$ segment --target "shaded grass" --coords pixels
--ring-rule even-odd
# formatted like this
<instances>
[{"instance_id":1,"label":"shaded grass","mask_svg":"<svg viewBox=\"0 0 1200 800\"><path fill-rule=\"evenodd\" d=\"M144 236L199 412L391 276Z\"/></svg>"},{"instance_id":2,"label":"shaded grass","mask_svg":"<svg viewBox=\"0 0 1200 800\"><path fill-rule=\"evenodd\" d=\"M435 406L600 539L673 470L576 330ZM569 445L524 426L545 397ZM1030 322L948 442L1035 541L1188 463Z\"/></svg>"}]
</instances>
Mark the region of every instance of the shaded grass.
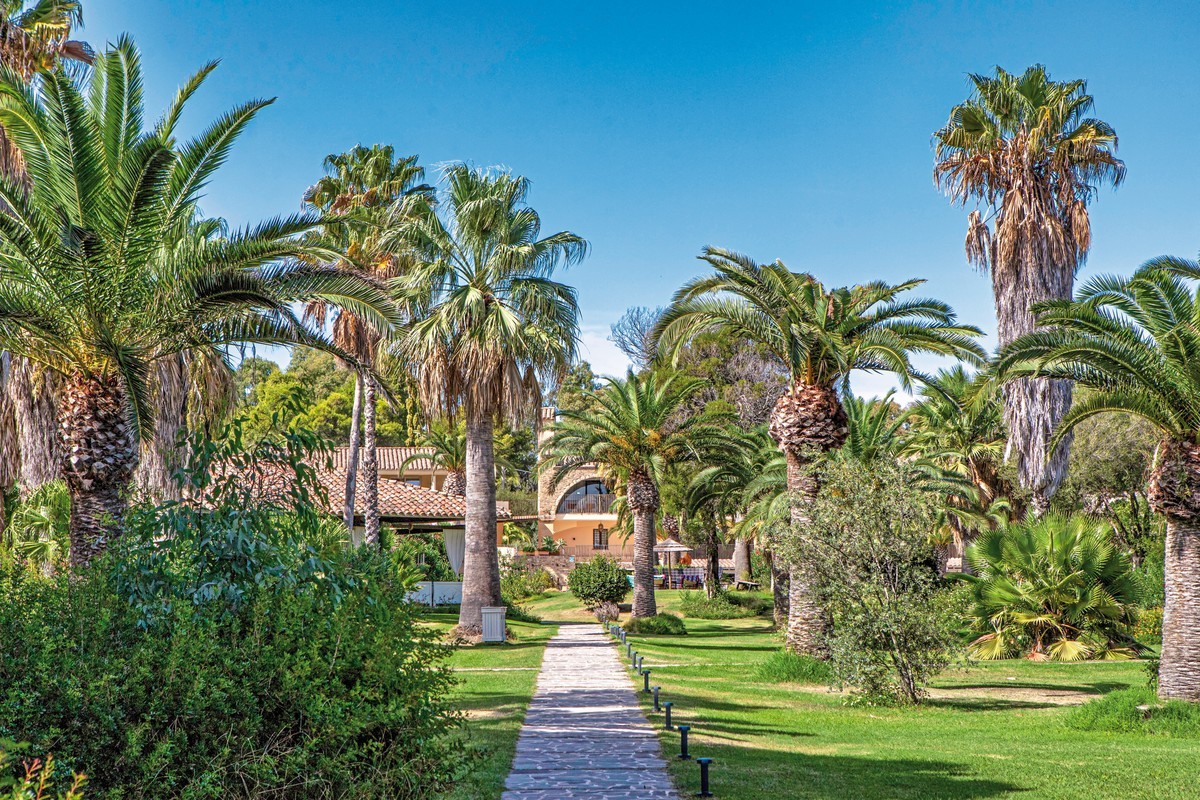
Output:
<instances>
[{"instance_id":1,"label":"shaded grass","mask_svg":"<svg viewBox=\"0 0 1200 800\"><path fill-rule=\"evenodd\" d=\"M1150 687L1120 689L1072 710L1067 719L1070 726L1081 730L1196 738L1200 736L1200 705L1177 701L1161 702Z\"/></svg>"},{"instance_id":2,"label":"shaded grass","mask_svg":"<svg viewBox=\"0 0 1200 800\"><path fill-rule=\"evenodd\" d=\"M722 800L758 800L763 797L828 798L894 798L910 800L933 798L1161 798L1173 800L1196 797L1200 778L1200 740L1072 729L1067 722L1076 709L1030 699L1027 691L1006 695L1007 690L1063 691L1097 696L1145 684L1143 665L1138 661L1058 664L1011 661L980 663L949 670L935 682L940 698L918 708L882 708L847 706L842 695L820 687L761 681L757 675L779 650L782 642L763 618L716 621L688 620L688 636L629 636L652 670L652 683L662 686L662 699L673 701L675 721L691 725L692 755L713 757L713 789ZM671 760L670 769L686 795L698 790L698 770L694 763ZM678 753L678 733L660 731L664 755ZM660 609L678 610L678 592L659 592Z\"/></svg>"}]
</instances>

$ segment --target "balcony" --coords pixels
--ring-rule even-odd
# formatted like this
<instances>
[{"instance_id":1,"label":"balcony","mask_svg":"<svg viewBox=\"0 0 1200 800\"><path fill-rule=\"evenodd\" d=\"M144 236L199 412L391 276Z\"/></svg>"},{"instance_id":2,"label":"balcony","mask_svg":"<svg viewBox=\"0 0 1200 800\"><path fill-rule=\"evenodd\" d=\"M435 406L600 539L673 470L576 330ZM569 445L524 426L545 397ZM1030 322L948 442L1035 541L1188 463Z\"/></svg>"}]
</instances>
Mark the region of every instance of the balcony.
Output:
<instances>
[{"instance_id":1,"label":"balcony","mask_svg":"<svg viewBox=\"0 0 1200 800\"><path fill-rule=\"evenodd\" d=\"M560 503L557 513L563 514L606 515L613 514L613 506L618 496L614 494L585 494L576 496L569 496Z\"/></svg>"}]
</instances>

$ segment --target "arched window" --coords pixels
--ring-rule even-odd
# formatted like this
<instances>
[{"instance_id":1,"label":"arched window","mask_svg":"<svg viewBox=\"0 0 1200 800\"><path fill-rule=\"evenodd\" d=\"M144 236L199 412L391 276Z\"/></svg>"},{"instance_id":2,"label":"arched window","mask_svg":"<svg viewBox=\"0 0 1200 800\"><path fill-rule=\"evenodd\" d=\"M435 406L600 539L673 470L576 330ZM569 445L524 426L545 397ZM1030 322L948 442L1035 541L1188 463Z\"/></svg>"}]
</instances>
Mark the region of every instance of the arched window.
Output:
<instances>
[{"instance_id":1,"label":"arched window","mask_svg":"<svg viewBox=\"0 0 1200 800\"><path fill-rule=\"evenodd\" d=\"M558 506L556 513L563 514L578 513L609 514L615 497L602 480L586 480L577 485L567 494L563 497Z\"/></svg>"}]
</instances>

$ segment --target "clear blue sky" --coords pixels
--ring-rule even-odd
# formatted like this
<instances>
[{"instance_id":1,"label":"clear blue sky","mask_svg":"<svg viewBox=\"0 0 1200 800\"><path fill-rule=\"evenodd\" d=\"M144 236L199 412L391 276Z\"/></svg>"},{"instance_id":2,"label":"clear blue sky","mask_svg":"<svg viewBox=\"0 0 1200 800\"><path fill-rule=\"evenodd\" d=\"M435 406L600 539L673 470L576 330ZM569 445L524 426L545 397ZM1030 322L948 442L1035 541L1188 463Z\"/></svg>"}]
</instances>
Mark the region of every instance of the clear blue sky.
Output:
<instances>
[{"instance_id":1,"label":"clear blue sky","mask_svg":"<svg viewBox=\"0 0 1200 800\"><path fill-rule=\"evenodd\" d=\"M1200 59L1196 52L1200 15L1189 3L982 2L746 4L476 3L89 0L84 38L98 45L128 31L142 47L151 105L161 107L182 78L211 58L223 63L191 108L196 125L251 97L275 96L211 188L203 208L237 223L297 209L302 191L319 176L322 157L357 144L389 143L431 165L458 160L505 165L533 180L532 200L548 230L568 228L590 239L593 255L565 277L580 289L586 356L603 372L621 369L622 360L604 340L609 326L630 305L663 305L678 284L701 269L694 256L711 243L815 273L830 284L926 277L925 293L951 302L963 318L993 331L990 282L967 267L962 252L966 215L933 190L931 134L967 93L965 73L1044 62L1055 79L1085 77L1097 101L1097 115L1116 126L1129 177L1119 191L1103 191L1093 207L1094 246L1087 272L1127 272L1149 257L1168 252L1193 257L1200 248ZM860 382L868 394L888 382Z\"/></svg>"}]
</instances>

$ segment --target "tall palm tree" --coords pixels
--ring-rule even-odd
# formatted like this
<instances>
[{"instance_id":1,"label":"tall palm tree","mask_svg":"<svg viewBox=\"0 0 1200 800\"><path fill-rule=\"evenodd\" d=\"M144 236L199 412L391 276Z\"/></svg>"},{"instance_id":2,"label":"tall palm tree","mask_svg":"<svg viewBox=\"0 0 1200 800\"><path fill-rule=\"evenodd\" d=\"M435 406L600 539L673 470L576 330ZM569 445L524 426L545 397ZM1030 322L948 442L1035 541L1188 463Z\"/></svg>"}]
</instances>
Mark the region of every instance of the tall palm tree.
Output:
<instances>
[{"instance_id":1,"label":"tall palm tree","mask_svg":"<svg viewBox=\"0 0 1200 800\"><path fill-rule=\"evenodd\" d=\"M226 158L234 141L268 100L241 105L183 145L174 145L175 126L183 107L213 67L208 66L184 85L157 126L145 129L139 53L124 37L100 58L92 74L78 83L60 71L47 76L39 92L31 91L20 74L0 66L0 123L23 154L31 184L0 175L0 199L10 210L0 217L0 347L57 373L62 383L59 430L64 451L61 470L71 497L71 562L77 566L88 563L118 534L142 437L152 436L155 402L148 390L148 374L165 358L240 342L294 343L338 350L318 333L306 329L290 306L318 296L377 317L383 326L396 315L385 293L349 273L279 260L320 254L296 242L317 220L306 216L277 219L216 239L194 239L189 247L176 247L181 230L195 217L199 192Z\"/></svg>"},{"instance_id":2,"label":"tall palm tree","mask_svg":"<svg viewBox=\"0 0 1200 800\"><path fill-rule=\"evenodd\" d=\"M444 191L436 207L410 197L396 207L397 221L388 238L391 246L408 248L418 263L394 282L402 310L414 321L399 335L394 351L416 369L423 404L429 415L455 416L459 411L466 424L466 551L459 627L467 633L481 629L481 608L501 602L496 541L496 493L494 426L502 416L520 420L539 406L541 379L558 380L575 358L579 313L575 290L553 279L557 269L583 260L588 249L585 239L566 231L542 237L540 216L525 203L530 181L510 173L455 164L443 171Z\"/></svg>"},{"instance_id":3,"label":"tall palm tree","mask_svg":"<svg viewBox=\"0 0 1200 800\"><path fill-rule=\"evenodd\" d=\"M402 268L402 256L385 248L380 241L383 226L395 203L406 198L431 199L432 187L423 183L424 173L417 156L397 157L391 145L375 145L369 148L358 145L345 153L328 155L324 162L325 175L304 194L305 205L328 216L322 234L325 244L339 252L335 266L356 271L372 279L385 280L395 277ZM353 532L361 427L364 485L364 539L371 544L378 541L380 522L376 423L377 383L367 371L356 371L344 511L347 528ZM339 311L333 322L332 341L367 365L375 364L380 339L386 332L375 329L368 320L349 311ZM329 304L315 299L306 306L306 312L324 326Z\"/></svg>"},{"instance_id":4,"label":"tall palm tree","mask_svg":"<svg viewBox=\"0 0 1200 800\"><path fill-rule=\"evenodd\" d=\"M1003 351L997 366L1002 377L1016 379L1032 376L1075 381L1092 391L1064 416L1049 445L1055 446L1080 422L1100 414L1123 412L1148 420L1162 435L1149 480L1149 501L1167 520L1163 633L1158 689L1160 697L1200 701L1200 374L1196 369L1200 356L1200 263L1172 257L1149 261L1129 278L1099 277L1087 282L1072 301L1052 301L1038 306L1038 330L1019 338Z\"/></svg>"},{"instance_id":5,"label":"tall palm tree","mask_svg":"<svg viewBox=\"0 0 1200 800\"><path fill-rule=\"evenodd\" d=\"M556 483L583 465L595 463L613 490L624 496L625 504L633 519L634 559L634 590L633 615L637 617L653 616L657 613L653 581L654 571L655 521L661 502L659 489L669 469L685 461L700 461L731 443L721 427L704 416L680 414L689 399L702 387L703 381L674 374L663 376L653 372L640 376L631 371L622 379L609 379L600 391L584 390L587 401L581 409L561 411L543 448L543 458L553 465L552 480Z\"/></svg>"},{"instance_id":6,"label":"tall palm tree","mask_svg":"<svg viewBox=\"0 0 1200 800\"><path fill-rule=\"evenodd\" d=\"M906 388L918 374L909 359L913 353L931 353L980 360L984 354L974 340L979 329L958 324L950 306L935 300L905 299L901 296L922 282L909 281L896 285L874 282L849 288L828 289L811 275L792 272L780 261L761 266L742 254L710 247L700 257L714 268L714 273L692 280L678 290L655 330L655 342L667 351L678 353L683 344L702 332L718 331L760 343L788 367L789 387L776 403L770 422L770 433L787 459L787 478L793 524L799 527L818 488L809 468L815 456L841 447L847 435L847 418L838 392L845 392L851 370L895 373ZM817 605L800 569L791 569L787 642L792 651L818 653L825 615Z\"/></svg>"},{"instance_id":7,"label":"tall palm tree","mask_svg":"<svg viewBox=\"0 0 1200 800\"><path fill-rule=\"evenodd\" d=\"M0 382L0 391L8 396L0 401L0 460L8 462L10 466L0 468L0 483L0 488L8 488L17 480L25 493L56 478L58 471L57 425L55 415L57 384L53 373L41 370L24 358L9 358L7 381ZM71 0L39 0L31 4L23 0L0 0L0 62L31 83L63 64L92 63L94 55L88 44L70 39L72 30L82 25L82 4ZM20 151L0 127L0 172L25 185L28 181Z\"/></svg>"},{"instance_id":8,"label":"tall palm tree","mask_svg":"<svg viewBox=\"0 0 1200 800\"><path fill-rule=\"evenodd\" d=\"M1053 82L1042 65L1034 65L1018 76L997 67L994 76L972 75L973 96L953 109L945 126L936 132L935 184L955 203L976 205L969 215L966 254L972 264L991 273L1001 347L1036 327L1032 306L1041 301L1071 298L1075 275L1090 250L1091 236L1087 205L1100 184L1118 185L1125 175L1125 164L1115 157L1118 136L1108 123L1089 117L1095 103L1083 80ZM1045 446L1071 403L1071 383L1040 378L1015 381L1005 387L1004 409L1011 453L1015 454L1020 483L1032 491L1037 512L1043 512L1066 472L1070 437L1059 437L1053 452Z\"/></svg>"},{"instance_id":9,"label":"tall palm tree","mask_svg":"<svg viewBox=\"0 0 1200 800\"><path fill-rule=\"evenodd\" d=\"M422 450L409 455L399 466L402 476L409 465L427 459L434 467L448 472L440 491L453 496L466 497L466 464L467 442L466 426L462 422L452 423L445 419L433 421L420 435L417 446ZM495 456L496 467L500 469L515 470L517 466L502 453Z\"/></svg>"}]
</instances>

